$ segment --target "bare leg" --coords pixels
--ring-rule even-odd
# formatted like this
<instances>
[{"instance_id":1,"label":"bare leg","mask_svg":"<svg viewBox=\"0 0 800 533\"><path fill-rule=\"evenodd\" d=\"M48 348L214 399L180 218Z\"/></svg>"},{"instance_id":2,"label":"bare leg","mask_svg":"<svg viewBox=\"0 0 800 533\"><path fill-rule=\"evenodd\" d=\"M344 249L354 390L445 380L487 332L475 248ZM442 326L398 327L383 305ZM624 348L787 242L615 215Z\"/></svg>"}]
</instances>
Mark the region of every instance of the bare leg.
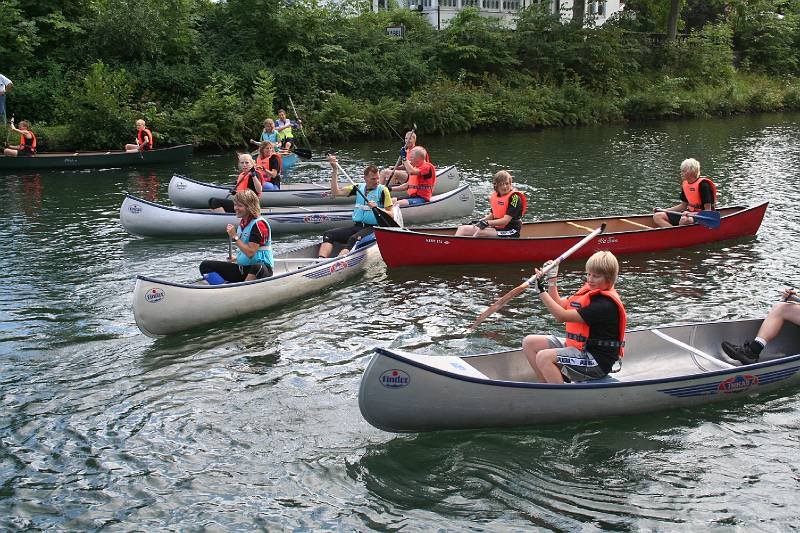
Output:
<instances>
[{"instance_id":1,"label":"bare leg","mask_svg":"<svg viewBox=\"0 0 800 533\"><path fill-rule=\"evenodd\" d=\"M536 355L536 361L544 382L547 383L563 384L564 382L560 369L556 362L557 353L555 349L546 349L539 351Z\"/></svg>"},{"instance_id":2,"label":"bare leg","mask_svg":"<svg viewBox=\"0 0 800 533\"><path fill-rule=\"evenodd\" d=\"M657 227L671 227L672 225L669 220L667 213L663 212L658 212L653 215L653 221Z\"/></svg>"},{"instance_id":3,"label":"bare leg","mask_svg":"<svg viewBox=\"0 0 800 533\"><path fill-rule=\"evenodd\" d=\"M333 248L333 244L328 242L323 242L320 246L318 253L318 256L321 257L328 258L332 252Z\"/></svg>"},{"instance_id":4,"label":"bare leg","mask_svg":"<svg viewBox=\"0 0 800 533\"><path fill-rule=\"evenodd\" d=\"M5 148L7 149L4 149L4 154L5 156L16 157L18 153L18 151L14 149L9 148Z\"/></svg>"},{"instance_id":5,"label":"bare leg","mask_svg":"<svg viewBox=\"0 0 800 533\"><path fill-rule=\"evenodd\" d=\"M543 335L529 335L524 338L522 344L522 351L535 373L539 381L544 382L543 376L538 367L536 357L537 353L548 348L549 346L548 338Z\"/></svg>"},{"instance_id":6,"label":"bare leg","mask_svg":"<svg viewBox=\"0 0 800 533\"><path fill-rule=\"evenodd\" d=\"M757 336L768 342L776 337L783 325L785 320L800 325L800 305L795 303L780 302L773 307L759 329Z\"/></svg>"}]
</instances>

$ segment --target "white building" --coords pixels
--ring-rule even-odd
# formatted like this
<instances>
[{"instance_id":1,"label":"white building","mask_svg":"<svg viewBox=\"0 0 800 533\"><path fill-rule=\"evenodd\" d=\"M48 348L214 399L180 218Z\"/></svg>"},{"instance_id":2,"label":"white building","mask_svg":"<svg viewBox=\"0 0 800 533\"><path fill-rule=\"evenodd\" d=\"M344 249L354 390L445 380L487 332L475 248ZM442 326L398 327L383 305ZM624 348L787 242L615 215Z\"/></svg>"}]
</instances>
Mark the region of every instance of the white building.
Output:
<instances>
[{"instance_id":1,"label":"white building","mask_svg":"<svg viewBox=\"0 0 800 533\"><path fill-rule=\"evenodd\" d=\"M468 7L478 7L481 15L499 19L509 27L514 27L518 11L539 2L527 0L400 0L401 4L405 4L411 9L418 9L432 25L438 29L445 28L461 9ZM613 14L622 9L621 0L587 0L586 14L595 16L596 25L601 25ZM573 0L543 0L549 2L549 8L552 13L560 13L565 21L571 20ZM387 0L372 0L372 8L374 12L386 9Z\"/></svg>"}]
</instances>

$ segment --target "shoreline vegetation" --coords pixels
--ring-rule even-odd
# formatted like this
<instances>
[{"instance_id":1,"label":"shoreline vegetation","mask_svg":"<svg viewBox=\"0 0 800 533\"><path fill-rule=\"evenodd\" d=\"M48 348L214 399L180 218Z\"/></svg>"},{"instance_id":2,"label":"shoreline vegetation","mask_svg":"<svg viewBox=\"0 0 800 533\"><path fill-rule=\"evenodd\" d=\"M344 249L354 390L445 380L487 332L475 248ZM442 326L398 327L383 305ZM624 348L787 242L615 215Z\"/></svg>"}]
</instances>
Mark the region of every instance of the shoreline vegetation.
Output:
<instances>
[{"instance_id":1,"label":"shoreline vegetation","mask_svg":"<svg viewBox=\"0 0 800 533\"><path fill-rule=\"evenodd\" d=\"M155 134L158 146L190 142L201 147L242 147L280 107L291 111L288 97L292 96L311 142L393 137L414 123L427 135L487 130L520 130L564 126L800 110L800 0L711 3L692 0L683 2L677 40L655 33L665 25L669 3L635 0L601 27L574 25L535 6L521 11L515 31L503 28L497 21L479 16L476 9L464 9L445 30L437 31L416 13L400 8L375 14L362 1L320 6L313 2L282 3L275 0L169 0L51 2L44 6L8 0L0 35L0 54L7 58L2 71L15 82L6 100L9 116L31 121L42 151L119 148L132 139L135 119L143 117ZM406 29L403 40L386 34L386 27L402 25Z\"/></svg>"}]
</instances>

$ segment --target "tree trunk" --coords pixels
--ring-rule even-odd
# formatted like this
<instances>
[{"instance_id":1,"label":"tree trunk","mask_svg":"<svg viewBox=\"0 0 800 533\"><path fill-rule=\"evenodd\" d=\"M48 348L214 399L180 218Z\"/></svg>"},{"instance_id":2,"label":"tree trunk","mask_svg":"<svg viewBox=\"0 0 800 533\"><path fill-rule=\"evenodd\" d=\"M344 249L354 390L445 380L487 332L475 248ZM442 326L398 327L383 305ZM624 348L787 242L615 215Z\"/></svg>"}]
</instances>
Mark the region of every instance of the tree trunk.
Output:
<instances>
[{"instance_id":1,"label":"tree trunk","mask_svg":"<svg viewBox=\"0 0 800 533\"><path fill-rule=\"evenodd\" d=\"M678 21L680 13L681 4L681 0L670 0L670 7L667 25L667 40L671 41L675 40L677 33Z\"/></svg>"},{"instance_id":2,"label":"tree trunk","mask_svg":"<svg viewBox=\"0 0 800 533\"><path fill-rule=\"evenodd\" d=\"M572 10L573 10L571 23L575 25L583 26L585 17L586 0L573 0L573 5Z\"/></svg>"}]
</instances>

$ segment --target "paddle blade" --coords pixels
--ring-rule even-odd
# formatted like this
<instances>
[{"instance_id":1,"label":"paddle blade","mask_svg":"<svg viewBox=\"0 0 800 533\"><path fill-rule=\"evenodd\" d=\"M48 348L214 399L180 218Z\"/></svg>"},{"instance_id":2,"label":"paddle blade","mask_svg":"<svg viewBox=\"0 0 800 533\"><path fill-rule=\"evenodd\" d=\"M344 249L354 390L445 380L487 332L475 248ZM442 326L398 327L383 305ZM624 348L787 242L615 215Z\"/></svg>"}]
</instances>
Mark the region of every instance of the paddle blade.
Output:
<instances>
[{"instance_id":1,"label":"paddle blade","mask_svg":"<svg viewBox=\"0 0 800 533\"><path fill-rule=\"evenodd\" d=\"M692 216L697 223L707 227L711 229L715 229L719 228L721 223L720 214L718 211L700 211L702 212L694 213Z\"/></svg>"},{"instance_id":2,"label":"paddle blade","mask_svg":"<svg viewBox=\"0 0 800 533\"><path fill-rule=\"evenodd\" d=\"M401 209L398 205L394 205L392 212L393 216L393 218L397 223L400 227L404 227L404 224L403 217Z\"/></svg>"},{"instance_id":3,"label":"paddle blade","mask_svg":"<svg viewBox=\"0 0 800 533\"><path fill-rule=\"evenodd\" d=\"M511 300L526 290L531 285L526 281L509 291L498 299L485 310L481 313L469 329L474 330L480 323L507 304Z\"/></svg>"},{"instance_id":4,"label":"paddle blade","mask_svg":"<svg viewBox=\"0 0 800 533\"><path fill-rule=\"evenodd\" d=\"M382 210L377 207L373 207L372 211L375 216L378 226L383 227L400 227L397 221L394 220L389 214Z\"/></svg>"},{"instance_id":5,"label":"paddle blade","mask_svg":"<svg viewBox=\"0 0 800 533\"><path fill-rule=\"evenodd\" d=\"M310 149L308 149L297 147L295 147L291 150L300 157L304 159L311 159L312 157L312 153Z\"/></svg>"}]
</instances>

